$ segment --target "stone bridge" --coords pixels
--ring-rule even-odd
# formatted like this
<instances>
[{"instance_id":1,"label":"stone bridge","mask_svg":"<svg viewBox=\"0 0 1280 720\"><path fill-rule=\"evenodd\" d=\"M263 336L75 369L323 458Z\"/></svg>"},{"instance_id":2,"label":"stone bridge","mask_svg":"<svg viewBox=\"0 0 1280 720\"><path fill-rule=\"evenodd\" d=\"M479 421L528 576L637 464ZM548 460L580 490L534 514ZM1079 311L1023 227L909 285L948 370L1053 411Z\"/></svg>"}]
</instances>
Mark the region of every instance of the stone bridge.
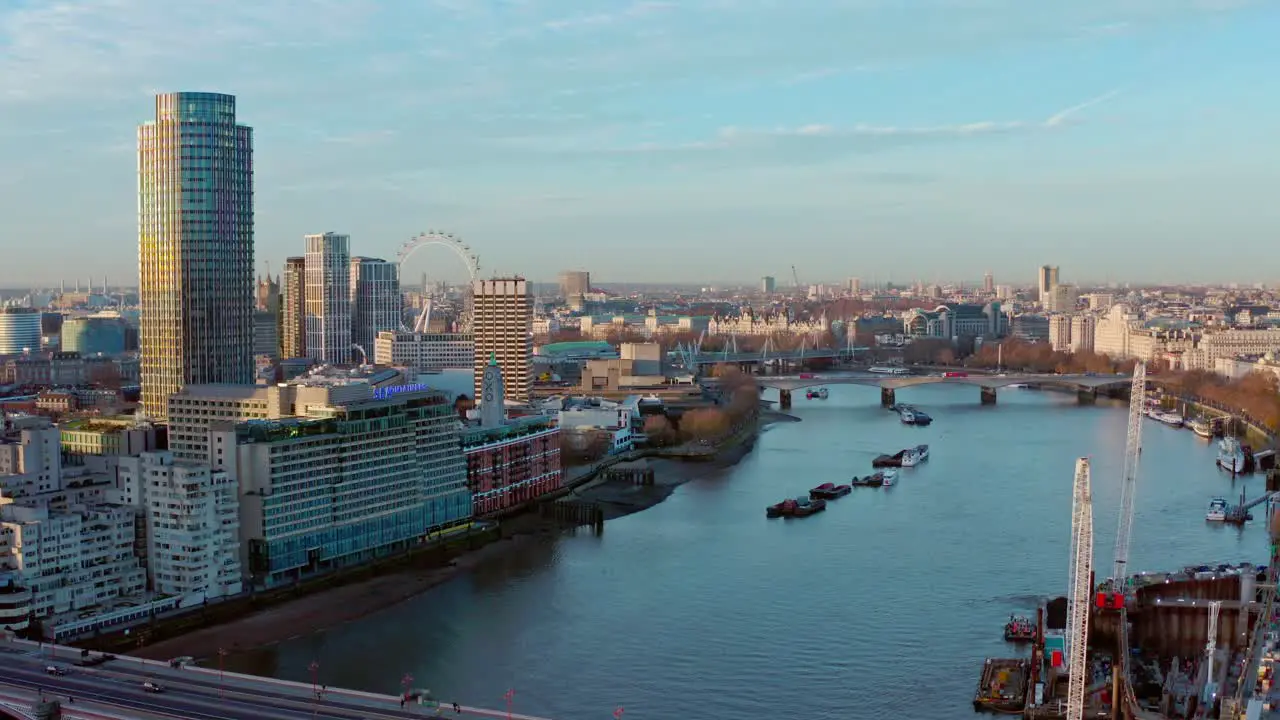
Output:
<instances>
[{"instance_id":1,"label":"stone bridge","mask_svg":"<svg viewBox=\"0 0 1280 720\"><path fill-rule=\"evenodd\" d=\"M845 384L880 387L881 391L881 404L887 407L896 403L895 390L902 388L932 384L953 384L979 387L982 404L995 404L997 388L1015 385L1033 384L1039 386L1051 386L1075 391L1082 404L1096 400L1098 392L1124 388L1131 384L1131 377L1127 375L1007 373L1003 374L971 374L960 376L948 376L942 373L927 375L893 375L862 372L858 373L818 373L799 376L758 376L757 382L761 389L778 389L780 406L790 407L792 391L813 387Z\"/></svg>"}]
</instances>

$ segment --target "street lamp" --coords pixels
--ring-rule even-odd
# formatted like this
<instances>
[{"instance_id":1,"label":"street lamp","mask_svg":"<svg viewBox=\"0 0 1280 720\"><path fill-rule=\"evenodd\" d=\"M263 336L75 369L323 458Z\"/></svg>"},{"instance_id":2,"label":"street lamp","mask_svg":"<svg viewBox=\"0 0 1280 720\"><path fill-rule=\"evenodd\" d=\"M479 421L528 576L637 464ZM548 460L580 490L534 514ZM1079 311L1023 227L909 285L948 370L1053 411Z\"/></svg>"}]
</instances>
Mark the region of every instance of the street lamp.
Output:
<instances>
[{"instance_id":1,"label":"street lamp","mask_svg":"<svg viewBox=\"0 0 1280 720\"><path fill-rule=\"evenodd\" d=\"M318 662L313 660L308 666L311 676L314 700L313 709L313 718L318 714L318 705L320 697L317 687L317 674L319 667Z\"/></svg>"},{"instance_id":2,"label":"street lamp","mask_svg":"<svg viewBox=\"0 0 1280 720\"><path fill-rule=\"evenodd\" d=\"M508 720L512 720L512 706L515 693L515 689L509 689L504 695L504 699L506 700L507 708L507 716Z\"/></svg>"},{"instance_id":3,"label":"street lamp","mask_svg":"<svg viewBox=\"0 0 1280 720\"><path fill-rule=\"evenodd\" d=\"M224 648L219 648L217 652L219 663L219 689L220 699L224 698L224 659L229 652Z\"/></svg>"}]
</instances>

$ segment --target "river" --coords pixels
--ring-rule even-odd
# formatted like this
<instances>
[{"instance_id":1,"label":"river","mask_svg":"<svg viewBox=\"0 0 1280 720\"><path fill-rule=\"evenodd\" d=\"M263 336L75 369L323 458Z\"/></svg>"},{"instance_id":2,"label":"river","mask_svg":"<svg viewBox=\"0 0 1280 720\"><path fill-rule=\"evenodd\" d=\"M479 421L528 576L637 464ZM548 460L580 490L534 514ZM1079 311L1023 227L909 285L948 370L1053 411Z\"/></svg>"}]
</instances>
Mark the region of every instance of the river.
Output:
<instances>
[{"instance_id":1,"label":"river","mask_svg":"<svg viewBox=\"0 0 1280 720\"><path fill-rule=\"evenodd\" d=\"M906 427L879 406L875 388L834 386L828 401L797 399L792 412L804 421L771 426L743 462L690 483L654 509L609 522L601 538L585 532L546 540L382 613L351 624L229 659L227 668L305 681L315 659L320 682L395 694L406 672L441 699L505 708L504 692L514 688L513 710L563 720L603 719L622 706L627 720L686 718L973 718L972 697L983 658L1013 654L1000 635L1010 613L1032 613L1039 597L1066 592L1074 459L1092 456L1097 575L1109 574L1117 517L1127 414L1119 402L1079 407L1074 395L1004 388L995 407L980 407L977 388L935 385L899 391L899 400L920 405L936 418L929 428ZM1262 521L1240 530L1204 522L1207 501L1214 495L1237 497L1245 481L1251 497L1263 491L1262 477L1233 482L1215 468L1213 446L1189 432L1146 421L1130 566L1136 570L1165 570L1203 562L1266 561L1267 545ZM871 457L923 442L932 446L928 463L902 472L896 487L858 490L811 519L766 520L765 506L817 484L869 473Z\"/></svg>"}]
</instances>

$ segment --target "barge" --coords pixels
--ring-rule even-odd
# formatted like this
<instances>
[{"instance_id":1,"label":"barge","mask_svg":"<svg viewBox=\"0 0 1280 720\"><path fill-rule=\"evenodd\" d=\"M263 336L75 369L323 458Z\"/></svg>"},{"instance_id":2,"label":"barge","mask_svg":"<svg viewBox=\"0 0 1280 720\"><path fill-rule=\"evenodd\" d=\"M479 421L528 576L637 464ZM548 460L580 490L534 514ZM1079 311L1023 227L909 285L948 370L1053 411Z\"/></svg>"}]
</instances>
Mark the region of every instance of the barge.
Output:
<instances>
[{"instance_id":1,"label":"barge","mask_svg":"<svg viewBox=\"0 0 1280 720\"><path fill-rule=\"evenodd\" d=\"M987 658L973 702L975 711L988 711L1002 713L1021 713L1027 705L1027 687L1030 674L1030 661L1023 658Z\"/></svg>"},{"instance_id":2,"label":"barge","mask_svg":"<svg viewBox=\"0 0 1280 720\"><path fill-rule=\"evenodd\" d=\"M827 482L809 490L810 499L835 499L849 494L852 489L850 485L846 484L837 485L833 483Z\"/></svg>"}]
</instances>

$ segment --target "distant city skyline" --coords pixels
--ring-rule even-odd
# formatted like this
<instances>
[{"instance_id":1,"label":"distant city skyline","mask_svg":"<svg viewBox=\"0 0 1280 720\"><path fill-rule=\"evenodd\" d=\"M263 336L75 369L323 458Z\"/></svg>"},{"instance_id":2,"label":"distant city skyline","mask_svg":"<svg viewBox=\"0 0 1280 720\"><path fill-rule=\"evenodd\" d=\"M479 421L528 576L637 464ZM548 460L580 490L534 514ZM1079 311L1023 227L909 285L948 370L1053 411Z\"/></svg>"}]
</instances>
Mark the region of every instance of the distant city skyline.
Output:
<instances>
[{"instance_id":1,"label":"distant city skyline","mask_svg":"<svg viewBox=\"0 0 1280 720\"><path fill-rule=\"evenodd\" d=\"M236 95L239 121L255 128L256 266L278 272L303 236L328 230L349 235L366 255L393 259L400 243L430 227L457 233L480 254L483 278L514 273L545 283L589 252L599 282L755 283L765 274L785 283L793 262L804 282L826 273L905 282L948 275L1024 285L1046 261L1061 266L1072 283L1104 276L1131 282L1272 282L1280 270L1240 259L1267 254L1280 223L1280 208L1268 197L1280 175L1273 139L1280 103L1265 94L1280 62L1268 49L1280 27L1280 7L1260 0L1086 0L1042 6L1003 0L978 4L925 0L908 13L887 2L616 2L589 8L564 0L529 5L435 2L414 7L314 1L262 8L149 0L69 0L56 6L23 2L0 9L0 198L6 224L0 285L106 275L136 285L137 218L133 128L148 117L155 92L204 91ZM417 254L406 275L464 280L461 264L440 248Z\"/></svg>"}]
</instances>

